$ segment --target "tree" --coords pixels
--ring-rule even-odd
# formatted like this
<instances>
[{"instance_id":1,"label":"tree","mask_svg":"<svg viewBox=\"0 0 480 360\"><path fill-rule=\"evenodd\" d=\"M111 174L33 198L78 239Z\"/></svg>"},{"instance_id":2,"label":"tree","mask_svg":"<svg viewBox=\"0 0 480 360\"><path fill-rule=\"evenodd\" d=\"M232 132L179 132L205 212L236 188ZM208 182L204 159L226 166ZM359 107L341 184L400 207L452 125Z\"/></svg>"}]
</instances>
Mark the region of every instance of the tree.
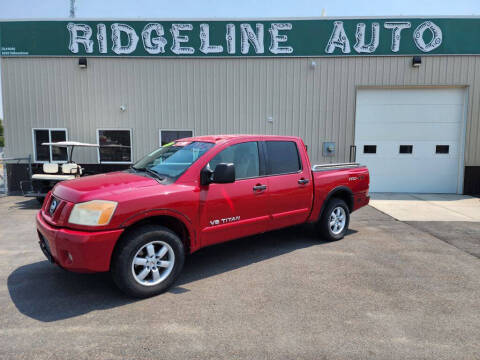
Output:
<instances>
[{"instance_id":1,"label":"tree","mask_svg":"<svg viewBox=\"0 0 480 360\"><path fill-rule=\"evenodd\" d=\"M0 119L0 148L3 147L4 147L4 132L2 123L2 119Z\"/></svg>"}]
</instances>

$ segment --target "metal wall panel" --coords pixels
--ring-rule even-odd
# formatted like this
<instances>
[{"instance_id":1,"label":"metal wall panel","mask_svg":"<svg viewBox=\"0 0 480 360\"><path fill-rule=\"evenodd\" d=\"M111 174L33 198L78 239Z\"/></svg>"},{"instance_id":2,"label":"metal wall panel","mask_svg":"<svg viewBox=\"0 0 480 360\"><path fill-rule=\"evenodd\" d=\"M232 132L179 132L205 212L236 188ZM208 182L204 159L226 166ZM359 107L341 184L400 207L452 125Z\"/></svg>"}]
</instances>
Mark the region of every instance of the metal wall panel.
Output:
<instances>
[{"instance_id":1,"label":"metal wall panel","mask_svg":"<svg viewBox=\"0 0 480 360\"><path fill-rule=\"evenodd\" d=\"M309 146L309 153L315 163L347 161L354 138L355 104L357 87L469 86L466 137L465 166L480 166L480 98L480 56L433 56L424 58L420 68L411 68L411 57L266 58L230 59L88 58L88 69L79 69L76 58L2 58L3 99L5 118L7 156L22 156L32 153L31 128L36 127L66 127L71 140L96 142L96 128L133 128L134 160L158 146L158 129L193 129L196 135L220 133L251 133L297 135L302 137ZM333 141L337 143L337 156L330 158L322 157L322 141ZM97 163L95 150L82 150L75 155L78 162ZM126 105L126 112L120 111L120 105Z\"/></svg>"}]
</instances>

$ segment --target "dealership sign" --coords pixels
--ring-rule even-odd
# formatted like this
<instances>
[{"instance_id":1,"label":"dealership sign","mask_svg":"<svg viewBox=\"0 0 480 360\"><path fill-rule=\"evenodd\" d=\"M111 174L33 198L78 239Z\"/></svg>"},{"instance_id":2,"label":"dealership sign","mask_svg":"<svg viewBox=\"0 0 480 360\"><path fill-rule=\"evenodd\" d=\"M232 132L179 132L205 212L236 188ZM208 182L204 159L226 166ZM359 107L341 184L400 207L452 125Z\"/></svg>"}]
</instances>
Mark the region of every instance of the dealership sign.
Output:
<instances>
[{"instance_id":1,"label":"dealership sign","mask_svg":"<svg viewBox=\"0 0 480 360\"><path fill-rule=\"evenodd\" d=\"M480 18L455 18L369 19L337 19L253 21L163 21L159 20L145 21L8 21L0 23L0 43L2 56L141 56L158 57L173 56L190 57L195 56L208 57L289 56L325 56L443 54L480 54Z\"/></svg>"}]
</instances>

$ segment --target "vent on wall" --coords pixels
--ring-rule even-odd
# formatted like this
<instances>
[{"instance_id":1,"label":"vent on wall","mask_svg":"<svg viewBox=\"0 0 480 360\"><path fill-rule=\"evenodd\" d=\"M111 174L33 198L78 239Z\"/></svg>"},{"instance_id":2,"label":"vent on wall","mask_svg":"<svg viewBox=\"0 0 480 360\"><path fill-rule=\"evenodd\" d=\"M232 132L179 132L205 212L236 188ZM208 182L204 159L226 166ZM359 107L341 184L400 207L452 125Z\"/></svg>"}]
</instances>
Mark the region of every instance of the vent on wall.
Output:
<instances>
[{"instance_id":1,"label":"vent on wall","mask_svg":"<svg viewBox=\"0 0 480 360\"><path fill-rule=\"evenodd\" d=\"M368 154L375 154L377 149L377 146L375 145L364 145L363 149L363 153Z\"/></svg>"}]
</instances>

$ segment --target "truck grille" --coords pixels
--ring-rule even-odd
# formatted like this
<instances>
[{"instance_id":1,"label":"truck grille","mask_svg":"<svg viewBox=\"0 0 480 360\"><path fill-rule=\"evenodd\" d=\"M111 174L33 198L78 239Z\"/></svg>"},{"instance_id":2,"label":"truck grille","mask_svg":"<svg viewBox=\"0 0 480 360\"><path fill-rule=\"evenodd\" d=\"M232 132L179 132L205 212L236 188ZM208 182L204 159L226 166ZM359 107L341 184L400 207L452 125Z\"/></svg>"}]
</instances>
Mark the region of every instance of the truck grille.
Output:
<instances>
[{"instance_id":1,"label":"truck grille","mask_svg":"<svg viewBox=\"0 0 480 360\"><path fill-rule=\"evenodd\" d=\"M63 226L69 213L70 207L68 202L57 197L51 196L46 200L42 212L44 219L52 225L57 226Z\"/></svg>"}]
</instances>

